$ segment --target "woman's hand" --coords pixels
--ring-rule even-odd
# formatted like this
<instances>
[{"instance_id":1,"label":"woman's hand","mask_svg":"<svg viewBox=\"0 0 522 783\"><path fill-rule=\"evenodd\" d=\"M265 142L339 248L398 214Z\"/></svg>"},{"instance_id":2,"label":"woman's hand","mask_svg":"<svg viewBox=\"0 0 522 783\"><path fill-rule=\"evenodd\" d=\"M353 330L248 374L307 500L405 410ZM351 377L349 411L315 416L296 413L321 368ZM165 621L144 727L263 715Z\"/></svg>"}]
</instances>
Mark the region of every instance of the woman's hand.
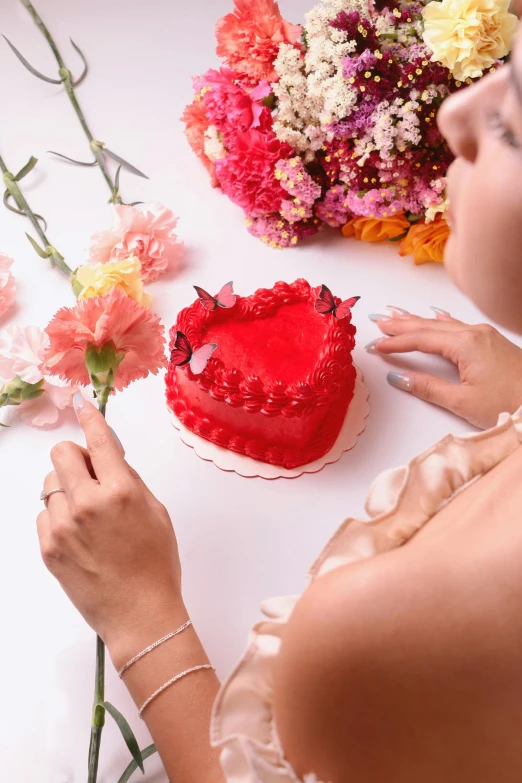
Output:
<instances>
[{"instance_id":1,"label":"woman's hand","mask_svg":"<svg viewBox=\"0 0 522 783\"><path fill-rule=\"evenodd\" d=\"M63 487L66 492L53 494L48 501L48 508L40 513L37 522L42 555L45 563L85 619L106 643L114 662L122 663L136 651L143 639L144 646L187 619L181 596L181 571L175 534L167 511L155 498L132 468L126 463L122 452L104 419L94 406L83 401L76 405L78 417L86 438L87 450L67 441L52 448L51 458L55 469L45 478L45 491Z\"/></svg>"},{"instance_id":2,"label":"woman's hand","mask_svg":"<svg viewBox=\"0 0 522 783\"><path fill-rule=\"evenodd\" d=\"M461 384L454 384L429 374L411 371L389 373L388 380L391 384L422 399L447 409L478 427L487 428L495 424L500 413L505 412L514 413L522 404L522 350L505 338L492 326L485 324L470 326L453 318L440 310L436 319L426 319L405 313L394 312L393 317L381 316L371 316L385 336L367 346L367 350L382 356L417 351L440 355L458 366Z\"/></svg>"}]
</instances>

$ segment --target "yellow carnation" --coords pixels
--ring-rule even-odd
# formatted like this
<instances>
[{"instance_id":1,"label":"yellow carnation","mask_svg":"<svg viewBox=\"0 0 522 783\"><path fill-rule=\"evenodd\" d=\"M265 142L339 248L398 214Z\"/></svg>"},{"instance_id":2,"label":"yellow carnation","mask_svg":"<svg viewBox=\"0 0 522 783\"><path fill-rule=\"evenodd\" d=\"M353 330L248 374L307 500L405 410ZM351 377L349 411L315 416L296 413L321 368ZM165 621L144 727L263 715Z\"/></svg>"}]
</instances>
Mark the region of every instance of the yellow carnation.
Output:
<instances>
[{"instance_id":1,"label":"yellow carnation","mask_svg":"<svg viewBox=\"0 0 522 783\"><path fill-rule=\"evenodd\" d=\"M145 293L141 276L141 264L138 258L132 256L127 259L105 263L87 264L79 267L75 272L73 286L79 300L109 294L112 290L117 289L136 301L144 307L150 307L153 298Z\"/></svg>"},{"instance_id":2,"label":"yellow carnation","mask_svg":"<svg viewBox=\"0 0 522 783\"><path fill-rule=\"evenodd\" d=\"M510 0L443 0L429 3L423 10L424 24L423 40L433 54L431 62L438 62L449 69L456 80L461 81L482 76L483 72L494 65L495 61L509 54L518 22L517 17L509 12Z\"/></svg>"}]
</instances>

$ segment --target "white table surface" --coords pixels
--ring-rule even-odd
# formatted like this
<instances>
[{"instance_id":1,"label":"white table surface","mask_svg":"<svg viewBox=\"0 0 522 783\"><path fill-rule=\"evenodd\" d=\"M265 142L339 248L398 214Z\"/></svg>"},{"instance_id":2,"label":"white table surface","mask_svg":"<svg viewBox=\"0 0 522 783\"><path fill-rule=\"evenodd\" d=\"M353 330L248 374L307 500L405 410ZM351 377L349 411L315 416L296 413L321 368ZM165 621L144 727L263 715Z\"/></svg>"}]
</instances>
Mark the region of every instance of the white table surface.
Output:
<instances>
[{"instance_id":1,"label":"white table surface","mask_svg":"<svg viewBox=\"0 0 522 783\"><path fill-rule=\"evenodd\" d=\"M128 200L160 200L181 216L180 232L187 245L186 268L178 277L151 286L157 312L169 328L179 310L193 300L194 282L212 291L231 278L240 294L302 276L314 284L327 283L339 296L362 295L354 315L359 330L356 358L370 389L371 415L355 449L317 475L271 482L223 473L185 447L170 424L161 376L137 383L110 402L108 417L124 444L128 458L171 511L178 537L184 571L185 598L196 626L220 675L225 676L245 648L249 626L258 618L260 601L268 596L299 592L305 587L307 567L346 515L362 514L366 488L379 471L404 462L450 430L462 434L470 427L452 416L387 386L386 375L391 366L362 348L378 333L367 317L391 303L425 315L433 304L473 323L483 318L454 287L440 264L415 267L411 259L400 259L393 245L372 246L345 240L333 231L295 249L275 252L247 234L240 210L210 186L205 172L187 145L179 119L192 94L190 77L215 65L213 23L231 8L230 0L148 0L34 0L75 73L81 66L67 41L70 35L86 54L91 70L78 94L95 136L150 175L149 181L122 174L122 194ZM0 431L1 544L1 645L0 778L11 783L84 783L85 777L93 682L94 637L41 563L35 527L43 478L50 468L49 449L59 440L80 438L72 412L57 430L35 431L17 421L11 429ZM15 172L34 154L41 162L22 185L34 209L48 218L50 238L74 268L84 261L91 234L108 222L107 191L99 171L68 166L50 158L45 151L52 148L79 159L89 159L87 144L63 90L35 79L20 66L4 42L0 40L0 152ZM60 306L74 303L66 280L33 253L23 233L31 228L25 220L0 208L0 251L15 257L19 308L8 321L44 326ZM45 41L18 0L1 0L0 33L7 34L36 67L54 77L56 66ZM103 737L99 783L115 783L128 761L128 752L110 718ZM106 696L128 716L142 746L151 741L130 699L108 663ZM300 22L311 0L282 0L282 10L291 20ZM167 779L156 756L148 761L145 781L159 783ZM451 372L442 363L419 356L410 362Z\"/></svg>"}]
</instances>

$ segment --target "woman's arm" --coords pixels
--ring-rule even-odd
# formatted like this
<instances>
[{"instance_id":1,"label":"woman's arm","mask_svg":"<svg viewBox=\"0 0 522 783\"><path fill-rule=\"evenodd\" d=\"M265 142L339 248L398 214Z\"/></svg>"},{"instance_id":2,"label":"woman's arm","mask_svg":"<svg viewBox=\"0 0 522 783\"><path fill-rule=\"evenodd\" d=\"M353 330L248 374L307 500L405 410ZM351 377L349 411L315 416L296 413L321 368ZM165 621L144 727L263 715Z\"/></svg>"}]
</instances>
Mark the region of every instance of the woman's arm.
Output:
<instances>
[{"instance_id":1,"label":"woman's arm","mask_svg":"<svg viewBox=\"0 0 522 783\"><path fill-rule=\"evenodd\" d=\"M45 480L46 491L61 487L66 492L51 495L47 510L38 516L38 532L44 561L83 616L105 642L117 669L154 642L183 625L188 618L181 594L181 572L175 535L166 509L157 501L134 471L127 465L103 418L92 405L86 404L78 415L86 437L87 451L71 443L62 443L53 449L52 458L55 469ZM181 783L223 783L217 753L210 748L209 736L210 714L219 684L212 669L203 669L193 673L168 688L145 709L143 716L159 751L170 780ZM194 629L190 627L135 662L122 676L138 708L161 686L176 675L195 666L208 664L208 659Z\"/></svg>"}]
</instances>

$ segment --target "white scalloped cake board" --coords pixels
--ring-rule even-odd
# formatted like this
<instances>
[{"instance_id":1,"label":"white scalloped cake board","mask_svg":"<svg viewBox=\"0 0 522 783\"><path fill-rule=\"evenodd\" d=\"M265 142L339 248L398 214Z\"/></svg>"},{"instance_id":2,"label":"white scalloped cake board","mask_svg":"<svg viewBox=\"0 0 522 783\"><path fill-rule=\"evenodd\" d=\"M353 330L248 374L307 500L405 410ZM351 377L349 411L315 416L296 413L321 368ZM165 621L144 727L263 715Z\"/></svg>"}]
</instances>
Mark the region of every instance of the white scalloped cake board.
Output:
<instances>
[{"instance_id":1,"label":"white scalloped cake board","mask_svg":"<svg viewBox=\"0 0 522 783\"><path fill-rule=\"evenodd\" d=\"M306 473L310 474L320 472L326 465L336 463L345 452L352 449L365 428L370 409L368 401L369 391L365 384L362 371L357 367L357 372L354 395L349 407L342 429L333 447L326 455L312 463L290 470L258 461L215 445L186 429L171 412L171 420L174 427L179 431L182 442L194 450L198 457L206 461L211 461L220 469L226 472L234 472L245 478L262 478L268 480L274 480L279 478L294 479Z\"/></svg>"}]
</instances>

